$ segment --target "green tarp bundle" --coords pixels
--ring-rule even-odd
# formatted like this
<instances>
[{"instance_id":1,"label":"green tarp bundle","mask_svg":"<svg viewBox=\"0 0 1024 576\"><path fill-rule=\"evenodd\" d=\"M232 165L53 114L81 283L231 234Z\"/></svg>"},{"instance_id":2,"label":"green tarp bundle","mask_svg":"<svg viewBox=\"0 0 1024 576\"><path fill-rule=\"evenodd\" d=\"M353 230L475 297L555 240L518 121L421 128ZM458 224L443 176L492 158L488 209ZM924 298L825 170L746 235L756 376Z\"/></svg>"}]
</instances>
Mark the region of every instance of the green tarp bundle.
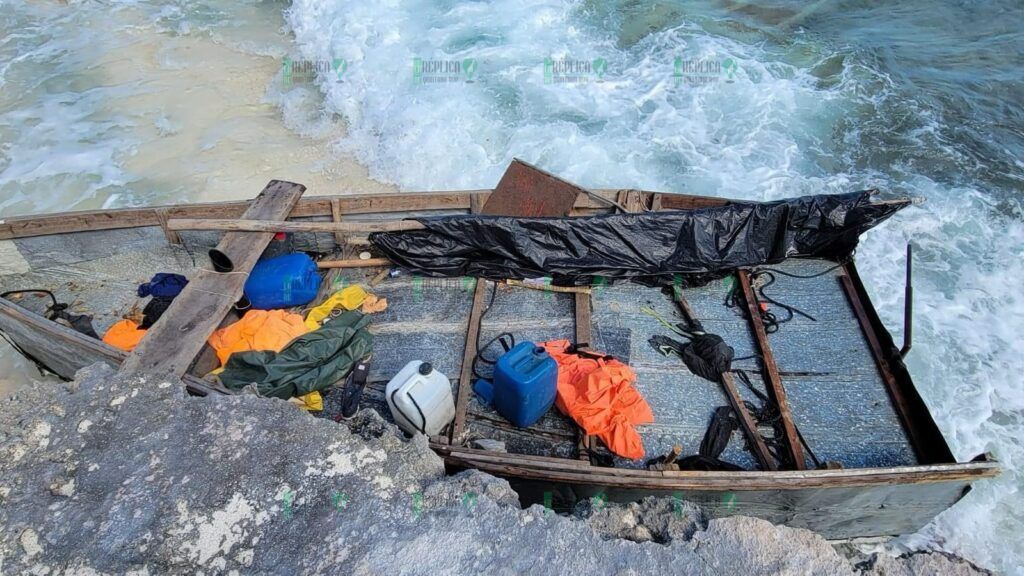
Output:
<instances>
[{"instance_id":1,"label":"green tarp bundle","mask_svg":"<svg viewBox=\"0 0 1024 576\"><path fill-rule=\"evenodd\" d=\"M370 323L370 318L356 311L349 311L326 322L318 329L295 339L285 348L279 352L265 351L251 351L232 354L225 365L225 369L220 375L220 380L227 388L237 390L255 383L260 395L287 399L323 389L345 378L355 363L370 355L372 348L372 335L365 329Z\"/></svg>"}]
</instances>

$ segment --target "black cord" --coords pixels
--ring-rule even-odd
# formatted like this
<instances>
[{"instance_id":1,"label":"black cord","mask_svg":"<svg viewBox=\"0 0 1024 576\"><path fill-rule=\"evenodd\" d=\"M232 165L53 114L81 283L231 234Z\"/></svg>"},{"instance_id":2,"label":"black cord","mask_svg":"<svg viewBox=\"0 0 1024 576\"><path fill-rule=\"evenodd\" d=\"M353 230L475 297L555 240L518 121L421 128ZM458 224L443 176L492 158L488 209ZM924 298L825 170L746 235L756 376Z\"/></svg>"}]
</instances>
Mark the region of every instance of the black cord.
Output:
<instances>
[{"instance_id":1,"label":"black cord","mask_svg":"<svg viewBox=\"0 0 1024 576\"><path fill-rule=\"evenodd\" d=\"M422 424L418 429L422 433L426 435L425 429L426 421L425 416L421 408L412 395L407 394L407 396L412 402L420 415ZM399 413L404 419L415 427L415 425L412 421L396 403L395 404L394 397L400 389L394 389L390 396L391 404Z\"/></svg>"},{"instance_id":2,"label":"black cord","mask_svg":"<svg viewBox=\"0 0 1024 576\"><path fill-rule=\"evenodd\" d=\"M492 283L491 293L487 305L478 317L476 331L476 353L471 363L471 371L473 376L479 379L487 379L478 370L477 363L482 362L485 364L492 365L496 364L496 360L491 360L483 357L483 351L489 347L495 342L500 340L503 346L507 350L515 346L515 337L510 333L504 332L488 341L484 346L480 346L480 335L482 331L482 323L484 318L492 307L495 299L497 288L497 283ZM501 339L507 336L510 340L510 344L507 344ZM485 282L486 280L478 277L477 282Z\"/></svg>"},{"instance_id":3,"label":"black cord","mask_svg":"<svg viewBox=\"0 0 1024 576\"><path fill-rule=\"evenodd\" d=\"M58 302L54 294L50 290L42 289L24 289L22 290L13 290L1 293L0 294L0 298L6 298L11 295L27 293L43 293L49 296L52 302L50 309L58 309Z\"/></svg>"},{"instance_id":4,"label":"black cord","mask_svg":"<svg viewBox=\"0 0 1024 576\"><path fill-rule=\"evenodd\" d=\"M788 450L783 449L782 442L784 435L780 425L782 421L781 414L776 403L771 400L769 396L754 387L748 374L742 369L731 370L749 390L763 402L762 408L753 407L751 403L744 401L758 423L772 426L775 433L773 439L765 439L765 444L775 448L775 453L771 454L778 460L784 462L791 460ZM794 424L794 429L800 442L816 467L820 467L821 463L803 436L798 427ZM782 459L780 455L786 455Z\"/></svg>"},{"instance_id":5,"label":"black cord","mask_svg":"<svg viewBox=\"0 0 1024 576\"><path fill-rule=\"evenodd\" d=\"M749 274L751 285L756 287L752 288L755 300L754 304L758 311L766 333L774 333L778 331L781 325L790 321L798 314L812 321L817 321L815 317L800 309L777 300L766 294L765 290L776 282L776 274L799 279L811 279L825 275L843 266L852 259L852 254L828 269L811 275L799 275L768 267L754 269ZM724 305L729 308L737 307L742 296L739 284L735 283L732 289L726 295ZM763 309L760 305L760 301L770 303L786 311L786 317L780 318L770 310ZM759 286L756 285L756 281L763 276L767 280Z\"/></svg>"}]
</instances>

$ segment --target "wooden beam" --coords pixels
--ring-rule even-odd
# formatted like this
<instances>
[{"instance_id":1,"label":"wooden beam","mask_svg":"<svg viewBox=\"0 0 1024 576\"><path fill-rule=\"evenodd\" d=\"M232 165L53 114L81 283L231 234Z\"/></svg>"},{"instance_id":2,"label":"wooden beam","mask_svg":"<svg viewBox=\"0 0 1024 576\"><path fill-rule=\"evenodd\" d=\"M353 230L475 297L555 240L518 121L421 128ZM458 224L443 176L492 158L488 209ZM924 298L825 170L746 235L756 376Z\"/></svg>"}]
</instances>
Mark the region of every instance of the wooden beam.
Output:
<instances>
[{"instance_id":1,"label":"wooden beam","mask_svg":"<svg viewBox=\"0 0 1024 576\"><path fill-rule=\"evenodd\" d=\"M509 286L555 293L590 294L592 290L588 287L580 286L558 286L546 284L541 284L513 279L508 279L503 282Z\"/></svg>"},{"instance_id":2,"label":"wooden beam","mask_svg":"<svg viewBox=\"0 0 1024 576\"><path fill-rule=\"evenodd\" d=\"M592 306L591 293L575 293L575 344L585 344L589 348L592 343ZM595 436L587 435L582 428L577 425L579 440L578 439L577 458L589 462L591 453L597 448Z\"/></svg>"},{"instance_id":3,"label":"wooden beam","mask_svg":"<svg viewBox=\"0 0 1024 576\"><path fill-rule=\"evenodd\" d=\"M180 236L174 231L168 229L167 224L168 219L167 210L162 208L156 210L157 215L162 229L169 244L181 244Z\"/></svg>"},{"instance_id":4,"label":"wooden beam","mask_svg":"<svg viewBox=\"0 0 1024 576\"><path fill-rule=\"evenodd\" d=\"M763 438L760 433L755 422L743 401L735 384L732 374L728 372L723 372L720 380L730 403L738 417L747 437L751 441L753 453L764 470L773 471L778 470L778 466L768 450Z\"/></svg>"},{"instance_id":5,"label":"wooden beam","mask_svg":"<svg viewBox=\"0 0 1024 576\"><path fill-rule=\"evenodd\" d=\"M575 337L577 345L585 343L589 347L592 343L592 311L591 294L588 292L577 292L575 295Z\"/></svg>"},{"instance_id":6,"label":"wooden beam","mask_svg":"<svg viewBox=\"0 0 1024 576\"><path fill-rule=\"evenodd\" d=\"M644 211L644 195L640 190L630 189L626 189L619 192L617 198L617 202L625 208L627 213L638 213Z\"/></svg>"},{"instance_id":7,"label":"wooden beam","mask_svg":"<svg viewBox=\"0 0 1024 576\"><path fill-rule=\"evenodd\" d=\"M78 370L93 363L100 362L116 367L123 363L128 354L101 341L80 333L68 327L49 320L42 316L19 306L0 297L0 330L20 347L62 378L73 379ZM182 378L187 390L194 395L203 396L210 394L230 394L234 393L219 384L203 380L186 373Z\"/></svg>"},{"instance_id":8,"label":"wooden beam","mask_svg":"<svg viewBox=\"0 0 1024 576\"><path fill-rule=\"evenodd\" d=\"M771 455L755 422L740 395L730 372L722 372L720 376L720 381L729 402L737 416L750 444L756 458L764 470L774 471L779 468ZM696 330L701 330L699 321L683 293L682 288L674 285L673 290L674 297L688 323Z\"/></svg>"},{"instance_id":9,"label":"wooden beam","mask_svg":"<svg viewBox=\"0 0 1024 576\"><path fill-rule=\"evenodd\" d=\"M887 487L965 480L970 481L997 476L1001 472L998 463L988 461L928 466L792 471L653 471L644 469L593 467L571 460L561 458L501 453L455 446L431 444L431 448L444 456L447 462L454 463L462 462L471 467L490 472L496 470L503 474L590 485L601 485L655 489L731 490L763 490L767 491L809 488L831 489L855 486L874 486ZM517 474L508 469L502 470L502 466L517 467L524 473L528 469L534 473Z\"/></svg>"},{"instance_id":10,"label":"wooden beam","mask_svg":"<svg viewBox=\"0 0 1024 576\"><path fill-rule=\"evenodd\" d=\"M160 377L180 377L186 373L212 333L241 296L248 274L273 237L273 233L227 233L218 245L217 250L229 257L235 266L231 273L218 273L211 270L199 270L125 361L120 368L122 373L154 375ZM286 218L306 188L302 185L274 180L270 182L249 207L244 216L255 219L274 220Z\"/></svg>"},{"instance_id":11,"label":"wooden beam","mask_svg":"<svg viewBox=\"0 0 1024 576\"><path fill-rule=\"evenodd\" d=\"M317 267L321 269L344 268L357 268L370 267L391 266L391 261L386 258L369 258L367 259L326 260L317 262Z\"/></svg>"},{"instance_id":12,"label":"wooden beam","mask_svg":"<svg viewBox=\"0 0 1024 576\"><path fill-rule=\"evenodd\" d=\"M681 194L661 194L660 201L661 209L666 210L690 210L717 207L725 206L733 203L727 199Z\"/></svg>"},{"instance_id":13,"label":"wooden beam","mask_svg":"<svg viewBox=\"0 0 1024 576\"><path fill-rule=\"evenodd\" d=\"M330 201L332 220L335 223L341 223L342 212L340 199L335 198ZM338 246L339 252L345 245L346 240L344 233L339 231L334 233L335 241Z\"/></svg>"},{"instance_id":14,"label":"wooden beam","mask_svg":"<svg viewBox=\"0 0 1024 576\"><path fill-rule=\"evenodd\" d=\"M786 394L760 314L756 297L752 288L748 272L744 270L737 270L737 276L747 304L747 310L750 323L759 351L762 357L765 375L767 382L766 389L778 408L782 422L785 442L796 469L801 470L806 469L803 451L788 403Z\"/></svg>"},{"instance_id":15,"label":"wooden beam","mask_svg":"<svg viewBox=\"0 0 1024 576\"><path fill-rule=\"evenodd\" d=\"M480 328L480 321L484 308L484 304L487 288L487 281L482 278L477 278L470 316L468 320L464 350L458 383L458 390L456 404L456 413L450 437L451 444L459 443L465 430L468 404L472 388L472 365L477 353L477 344Z\"/></svg>"},{"instance_id":16,"label":"wooden beam","mask_svg":"<svg viewBox=\"0 0 1024 576\"><path fill-rule=\"evenodd\" d=\"M0 221L0 240L88 231L161 226L159 210L165 210L167 219L215 218L232 219L240 217L249 206L250 201L245 200L150 207L78 211L39 215L9 217ZM480 209L492 190L469 190L442 192L414 192L325 196L302 198L289 216L293 218L332 216L331 204L335 199L344 215L396 213L422 211L454 211ZM725 199L657 192L660 196L663 209L693 209L728 205L731 201ZM592 196L582 195L576 200L574 213L609 212L611 205ZM620 189L592 189L591 194L614 201Z\"/></svg>"},{"instance_id":17,"label":"wooden beam","mask_svg":"<svg viewBox=\"0 0 1024 576\"><path fill-rule=\"evenodd\" d=\"M276 220L224 219L170 219L167 224L169 229L174 231L195 230L249 232L332 232L336 234L361 233L410 230L421 230L426 226L414 220L349 222L307 222Z\"/></svg>"},{"instance_id":18,"label":"wooden beam","mask_svg":"<svg viewBox=\"0 0 1024 576\"><path fill-rule=\"evenodd\" d=\"M902 393L876 334L868 318L867 313L847 270L844 265L844 273L839 276L839 281L859 323L863 335L868 344L880 375L890 398L892 405L911 444L919 461L926 461L924 448L926 441L918 432L917 427L913 425L912 414L909 404Z\"/></svg>"}]
</instances>

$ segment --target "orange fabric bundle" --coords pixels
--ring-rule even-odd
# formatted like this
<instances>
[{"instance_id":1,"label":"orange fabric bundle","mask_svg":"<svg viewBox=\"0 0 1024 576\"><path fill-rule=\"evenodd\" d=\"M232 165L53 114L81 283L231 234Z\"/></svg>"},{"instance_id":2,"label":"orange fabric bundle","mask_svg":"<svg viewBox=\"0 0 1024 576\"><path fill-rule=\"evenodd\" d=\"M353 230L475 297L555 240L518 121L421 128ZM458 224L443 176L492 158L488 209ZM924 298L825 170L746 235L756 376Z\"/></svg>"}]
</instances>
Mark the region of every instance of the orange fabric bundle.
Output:
<instances>
[{"instance_id":1,"label":"orange fabric bundle","mask_svg":"<svg viewBox=\"0 0 1024 576\"><path fill-rule=\"evenodd\" d=\"M104 335L102 340L103 342L127 352L132 352L146 334L146 330L138 328L138 324L132 320L124 319L112 325Z\"/></svg>"},{"instance_id":2,"label":"orange fabric bundle","mask_svg":"<svg viewBox=\"0 0 1024 576\"><path fill-rule=\"evenodd\" d=\"M304 323L302 316L281 310L249 310L238 322L214 332L208 340L209 345L214 348L222 367L226 362L232 353L254 350L280 352L294 339L311 331Z\"/></svg>"},{"instance_id":3,"label":"orange fabric bundle","mask_svg":"<svg viewBox=\"0 0 1024 576\"><path fill-rule=\"evenodd\" d=\"M540 344L559 364L556 403L561 411L569 416L589 435L595 435L603 441L610 451L625 458L639 459L645 455L641 438L633 426L654 422L654 417L650 407L633 385L637 377L630 367L615 359L569 352L570 344L569 340L554 340Z\"/></svg>"}]
</instances>

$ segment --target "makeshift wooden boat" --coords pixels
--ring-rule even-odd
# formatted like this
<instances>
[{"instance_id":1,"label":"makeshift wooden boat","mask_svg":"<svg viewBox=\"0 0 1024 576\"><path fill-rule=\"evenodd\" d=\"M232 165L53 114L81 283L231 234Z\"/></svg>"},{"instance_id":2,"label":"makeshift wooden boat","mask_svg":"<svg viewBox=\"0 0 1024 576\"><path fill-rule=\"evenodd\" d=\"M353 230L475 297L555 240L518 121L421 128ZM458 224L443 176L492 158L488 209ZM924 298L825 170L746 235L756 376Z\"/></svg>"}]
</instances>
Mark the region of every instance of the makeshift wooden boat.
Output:
<instances>
[{"instance_id":1,"label":"makeshift wooden boat","mask_svg":"<svg viewBox=\"0 0 1024 576\"><path fill-rule=\"evenodd\" d=\"M17 349L65 379L92 362L105 362L130 372L182 376L189 392L200 397L228 392L200 377L212 367L206 336L228 319L246 275L212 272L206 253L215 246L238 272L250 269L277 229L294 230L295 248L338 262L325 269L322 296L355 281L390 301L389 309L374 316L375 353L364 403L389 418L383 398L383 384L410 359L429 360L453 381L458 416L446 436L431 438L431 444L452 469L474 468L510 479L527 501L569 505L578 499L602 495L612 501L632 501L647 496L671 496L699 503L713 515L743 514L813 530L835 539L912 533L963 497L973 482L997 475L999 466L984 455L958 464L917 391L894 343L873 308L853 262L793 258L772 267L794 276L777 275L771 297L808 313L816 322L800 316L768 334L756 309L760 302L748 270L682 293L695 314L736 349L737 358L760 356L734 362L750 374L753 386L773 397L780 409L782 434L774 446L787 454L791 470L760 461L735 437L721 457L755 472L649 470L642 462L612 458L592 437L582 436L574 423L554 410L528 429L517 429L478 401L470 389L470 364L479 342L508 329L530 340L570 338L624 359L638 372L638 388L654 409L656 423L639 428L649 458L668 452L675 444L695 453L714 407L731 403L724 388L692 375L677 359L660 356L646 341L665 328L639 308L645 305L669 317L677 310L671 295L636 284L540 289L466 278L426 278L406 273L388 277L383 260L353 261L353 255L370 248L366 233L404 228L410 216L477 213L492 191L474 191L301 197L302 186L273 181L257 200L79 212L11 218L0 223L0 292L46 288L75 313L90 313L100 334L138 303L134 288L157 272L183 272L197 289L177 313L160 321L131 355L42 316L50 298L24 293L0 300L0 331ZM620 210L699 210L730 205L725 199L629 190L597 190L577 198L571 215L585 217ZM504 441L507 453L469 447L477 438ZM734 309L723 304L734 281L747 299ZM797 436L797 429L820 462L839 463L818 469ZM757 403L750 391L739 386L740 396ZM287 219L287 227L258 224Z\"/></svg>"}]
</instances>

